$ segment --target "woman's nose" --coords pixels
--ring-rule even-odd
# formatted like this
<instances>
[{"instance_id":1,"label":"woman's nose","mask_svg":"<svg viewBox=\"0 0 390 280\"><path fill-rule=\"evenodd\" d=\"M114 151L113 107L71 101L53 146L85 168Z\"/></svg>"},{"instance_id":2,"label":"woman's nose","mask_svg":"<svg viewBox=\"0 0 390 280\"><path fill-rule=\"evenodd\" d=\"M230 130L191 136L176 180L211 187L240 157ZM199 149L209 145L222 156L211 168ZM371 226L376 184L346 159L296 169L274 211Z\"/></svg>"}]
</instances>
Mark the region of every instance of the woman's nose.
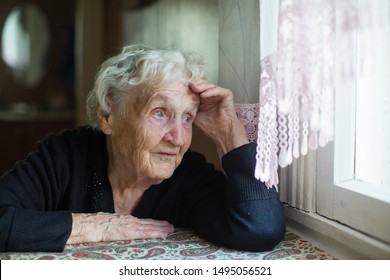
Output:
<instances>
[{"instance_id":1,"label":"woman's nose","mask_svg":"<svg viewBox=\"0 0 390 280\"><path fill-rule=\"evenodd\" d=\"M185 144L184 135L184 129L180 121L176 121L170 126L169 130L164 136L163 140L169 142L170 142L175 146L182 146Z\"/></svg>"}]
</instances>

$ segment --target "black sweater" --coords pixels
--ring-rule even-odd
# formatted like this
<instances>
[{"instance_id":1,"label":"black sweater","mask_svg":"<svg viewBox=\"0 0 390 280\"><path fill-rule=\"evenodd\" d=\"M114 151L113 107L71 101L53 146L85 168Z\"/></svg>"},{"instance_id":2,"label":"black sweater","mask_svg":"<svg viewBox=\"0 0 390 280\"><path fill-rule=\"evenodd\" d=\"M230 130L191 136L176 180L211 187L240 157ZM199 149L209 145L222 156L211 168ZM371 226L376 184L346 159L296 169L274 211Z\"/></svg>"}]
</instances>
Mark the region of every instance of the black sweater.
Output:
<instances>
[{"instance_id":1,"label":"black sweater","mask_svg":"<svg viewBox=\"0 0 390 280\"><path fill-rule=\"evenodd\" d=\"M107 174L108 159L105 135L90 128L84 127L74 130L67 130L58 135L51 136L39 143L36 151L28 155L26 160L18 162L13 169L0 177L0 251L62 251L72 229L72 213L114 212L113 196ZM222 157L222 164L225 174L215 169L212 165L207 163L202 155L188 150L181 163L170 178L157 185L151 186L144 194L140 202L132 214L140 218L150 218L169 221L176 227L185 227L193 230L210 241L227 247L244 250L259 251L270 249L283 239L285 228L284 212L275 189L267 189L264 184L254 178L255 154L256 144L247 144L231 151Z\"/></svg>"}]
</instances>

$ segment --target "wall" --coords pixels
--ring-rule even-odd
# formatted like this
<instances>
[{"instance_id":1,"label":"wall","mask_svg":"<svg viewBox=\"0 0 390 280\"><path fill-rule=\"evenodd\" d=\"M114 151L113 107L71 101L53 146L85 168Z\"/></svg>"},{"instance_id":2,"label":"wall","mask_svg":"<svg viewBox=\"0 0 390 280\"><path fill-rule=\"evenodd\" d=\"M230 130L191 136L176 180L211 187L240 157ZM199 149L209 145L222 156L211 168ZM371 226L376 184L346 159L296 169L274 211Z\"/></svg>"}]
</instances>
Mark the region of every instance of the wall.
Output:
<instances>
[{"instance_id":1,"label":"wall","mask_svg":"<svg viewBox=\"0 0 390 280\"><path fill-rule=\"evenodd\" d=\"M218 83L218 27L219 23L218 16L218 0L199 0L195 1L185 0L159 0L152 4L143 8L139 9L130 10L125 13L124 20L124 44L131 44L140 43L154 46L167 47L173 47L196 51L202 54L205 58L207 65L207 75L209 80L213 83Z\"/></svg>"},{"instance_id":2,"label":"wall","mask_svg":"<svg viewBox=\"0 0 390 280\"><path fill-rule=\"evenodd\" d=\"M86 116L85 101L88 94L92 89L94 84L94 80L98 67L103 61L104 54L103 49L104 36L103 31L103 10L104 4L103 0L76 0L76 43L75 47L76 57L76 73L77 77L76 90L76 118L78 126L86 124Z\"/></svg>"},{"instance_id":3,"label":"wall","mask_svg":"<svg viewBox=\"0 0 390 280\"><path fill-rule=\"evenodd\" d=\"M258 102L260 67L259 69L260 57L260 25L259 0L247 0L243 1L237 0L219 0L219 17L220 21L219 42L219 84L224 87L231 89L234 93L236 103L254 103Z\"/></svg>"}]
</instances>

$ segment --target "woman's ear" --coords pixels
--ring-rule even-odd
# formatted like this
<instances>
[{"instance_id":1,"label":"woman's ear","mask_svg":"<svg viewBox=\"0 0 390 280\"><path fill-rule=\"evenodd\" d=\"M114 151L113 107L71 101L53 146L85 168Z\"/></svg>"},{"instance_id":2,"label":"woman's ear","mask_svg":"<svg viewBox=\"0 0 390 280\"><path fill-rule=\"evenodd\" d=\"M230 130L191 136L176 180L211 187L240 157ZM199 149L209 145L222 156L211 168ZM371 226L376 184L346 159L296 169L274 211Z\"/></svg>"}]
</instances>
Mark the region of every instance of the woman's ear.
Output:
<instances>
[{"instance_id":1,"label":"woman's ear","mask_svg":"<svg viewBox=\"0 0 390 280\"><path fill-rule=\"evenodd\" d=\"M113 118L112 113L108 113L104 112L104 111L100 105L99 105L97 109L97 114L99 126L101 130L104 134L108 135L112 134L112 128Z\"/></svg>"}]
</instances>

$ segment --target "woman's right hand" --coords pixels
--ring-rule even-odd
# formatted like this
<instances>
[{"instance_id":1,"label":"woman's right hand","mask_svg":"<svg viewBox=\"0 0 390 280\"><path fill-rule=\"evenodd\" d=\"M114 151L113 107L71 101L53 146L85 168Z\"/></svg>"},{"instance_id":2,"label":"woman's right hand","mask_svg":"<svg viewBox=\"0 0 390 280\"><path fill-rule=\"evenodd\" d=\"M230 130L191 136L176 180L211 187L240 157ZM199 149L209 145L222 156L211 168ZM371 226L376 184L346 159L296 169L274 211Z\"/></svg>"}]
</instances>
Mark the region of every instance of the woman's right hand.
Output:
<instances>
[{"instance_id":1,"label":"woman's right hand","mask_svg":"<svg viewBox=\"0 0 390 280\"><path fill-rule=\"evenodd\" d=\"M121 240L146 239L151 238L165 238L174 231L174 227L166 221L162 221L150 219L140 219L130 215L104 213L98 212L100 213L88 214L72 214L73 221L71 234L66 244L72 244L86 242L114 241Z\"/></svg>"}]
</instances>

